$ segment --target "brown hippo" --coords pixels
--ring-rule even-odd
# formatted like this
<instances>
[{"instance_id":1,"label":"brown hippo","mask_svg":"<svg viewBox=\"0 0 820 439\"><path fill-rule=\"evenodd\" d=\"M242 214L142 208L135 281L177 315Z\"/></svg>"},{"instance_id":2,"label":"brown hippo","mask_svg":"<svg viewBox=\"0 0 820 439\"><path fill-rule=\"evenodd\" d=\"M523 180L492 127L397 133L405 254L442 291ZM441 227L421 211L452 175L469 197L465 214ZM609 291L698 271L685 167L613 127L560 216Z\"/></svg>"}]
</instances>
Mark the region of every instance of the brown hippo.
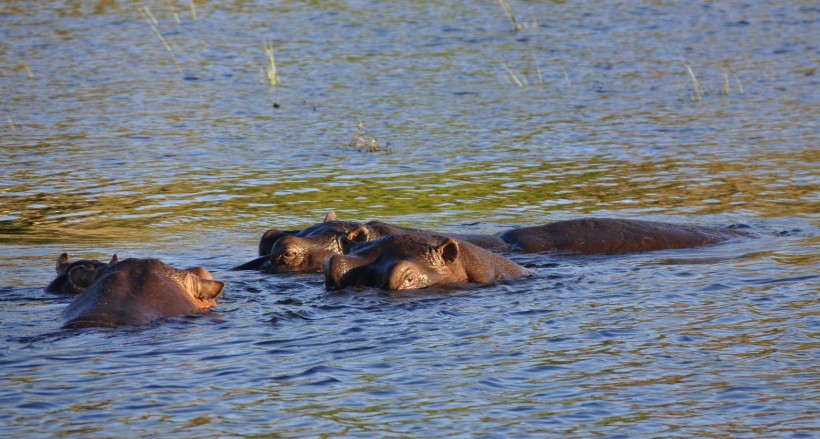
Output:
<instances>
[{"instance_id":1,"label":"brown hippo","mask_svg":"<svg viewBox=\"0 0 820 439\"><path fill-rule=\"evenodd\" d=\"M419 289L434 285L442 285L462 283L491 283L500 279L515 279L529 274L528 270L505 258L470 243L447 237L416 235L388 235L374 241L360 244L352 248L349 254L336 254L331 256L324 265L325 285L327 289L337 289L349 286L364 286L395 290Z\"/></svg>"},{"instance_id":2,"label":"brown hippo","mask_svg":"<svg viewBox=\"0 0 820 439\"><path fill-rule=\"evenodd\" d=\"M444 237L445 235L430 231L396 226L377 221L362 223L331 219L300 230L283 231L276 229L267 230L260 241L259 249L260 257L233 268L235 270L244 270L259 269L273 273L290 272L322 272L323 263L332 255L348 253L350 247L358 243L371 241L390 234L403 235L435 236ZM454 234L449 236L487 248L500 251L506 250L509 246L496 236L490 235L468 235Z\"/></svg>"},{"instance_id":3,"label":"brown hippo","mask_svg":"<svg viewBox=\"0 0 820 439\"><path fill-rule=\"evenodd\" d=\"M80 260L71 262L67 253L63 253L57 258L56 268L57 276L45 289L46 292L56 294L77 295L85 289L72 283L68 274L78 267L84 267L93 269L106 267L115 264L118 260L117 255L113 255L112 259L107 263L96 260Z\"/></svg>"},{"instance_id":4,"label":"brown hippo","mask_svg":"<svg viewBox=\"0 0 820 439\"><path fill-rule=\"evenodd\" d=\"M156 259L135 259L129 258L111 265L96 268L81 266L71 270L67 275L70 283L84 290L74 298L61 315L67 320L65 327L110 327L145 324L160 318L206 312L216 305L216 299L223 290L225 283L213 280L208 271L200 267L183 270L176 269Z\"/></svg>"},{"instance_id":5,"label":"brown hippo","mask_svg":"<svg viewBox=\"0 0 820 439\"><path fill-rule=\"evenodd\" d=\"M233 268L233 270L253 270L258 269L274 272L319 272L324 261L331 254L344 252L342 246L351 242L364 241L368 239L366 234L362 234L362 224L349 221L340 221L330 220L299 230L284 231L276 229L271 229L265 232L260 241L259 248L259 257ZM319 261L317 269L315 261Z\"/></svg>"},{"instance_id":6,"label":"brown hippo","mask_svg":"<svg viewBox=\"0 0 820 439\"><path fill-rule=\"evenodd\" d=\"M559 251L586 254L613 254L687 248L719 243L734 238L754 236L748 233L726 228L720 228L638 220L597 218L586 218L572 220L560 221L538 226L516 228L497 235L510 246L511 251L533 253L548 251Z\"/></svg>"},{"instance_id":7,"label":"brown hippo","mask_svg":"<svg viewBox=\"0 0 820 439\"><path fill-rule=\"evenodd\" d=\"M531 253L547 251L560 251L587 254L611 254L691 247L716 243L733 238L752 235L730 229L685 225L648 221L599 218L588 218L555 222L538 226L517 228L494 235L441 234L436 232L402 227L376 221L361 223L334 220L316 224L305 229L285 232L273 229L265 233L260 244L260 251L270 248L270 254L241 265L234 269L261 269L276 272L320 272L324 261L332 255L345 253L356 243L370 241L387 235L450 236L463 242L468 242L495 252L520 252Z\"/></svg>"}]
</instances>

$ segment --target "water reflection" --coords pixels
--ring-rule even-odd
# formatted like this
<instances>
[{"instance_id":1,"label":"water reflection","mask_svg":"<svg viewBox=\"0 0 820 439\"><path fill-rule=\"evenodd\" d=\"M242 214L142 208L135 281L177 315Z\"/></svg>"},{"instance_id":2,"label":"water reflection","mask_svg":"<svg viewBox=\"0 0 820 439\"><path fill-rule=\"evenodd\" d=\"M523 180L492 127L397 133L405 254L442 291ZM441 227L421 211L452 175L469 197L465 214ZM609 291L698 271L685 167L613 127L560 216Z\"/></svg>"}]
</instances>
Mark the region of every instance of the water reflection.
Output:
<instances>
[{"instance_id":1,"label":"water reflection","mask_svg":"<svg viewBox=\"0 0 820 439\"><path fill-rule=\"evenodd\" d=\"M599 157L582 162L543 161L524 163L520 153L515 162L467 163L435 173L403 164L395 156L378 156L371 159L368 173L354 174L327 163L314 162L318 172L302 172L300 168L282 169L275 173L246 171L238 177L231 175L221 178L178 169L167 184L156 180L102 184L93 181L93 173L115 172L119 169L87 168L58 176L46 175L53 190L34 184L5 192L5 239L43 239L60 229L67 233L80 233L84 230L106 230L118 237L127 229L161 225L171 234L179 232L173 224L185 229L190 222L206 227L241 227L246 218L263 218L283 209L298 218L318 218L331 207L352 218L380 218L387 212L392 216L447 213L455 221L470 221L474 211L483 211L485 219L499 223L517 217L519 222L548 215L551 210L576 210L583 213L625 209L662 215L677 211L692 214L720 214L731 208L753 211L762 216L791 215L809 211L816 202L816 186L807 165L812 163L813 151L772 152L751 173L747 162L725 161L719 155L697 154L684 167L678 159L620 162ZM59 190L81 184L81 191ZM18 177L33 180L27 170ZM75 181L77 173L89 181Z\"/></svg>"}]
</instances>

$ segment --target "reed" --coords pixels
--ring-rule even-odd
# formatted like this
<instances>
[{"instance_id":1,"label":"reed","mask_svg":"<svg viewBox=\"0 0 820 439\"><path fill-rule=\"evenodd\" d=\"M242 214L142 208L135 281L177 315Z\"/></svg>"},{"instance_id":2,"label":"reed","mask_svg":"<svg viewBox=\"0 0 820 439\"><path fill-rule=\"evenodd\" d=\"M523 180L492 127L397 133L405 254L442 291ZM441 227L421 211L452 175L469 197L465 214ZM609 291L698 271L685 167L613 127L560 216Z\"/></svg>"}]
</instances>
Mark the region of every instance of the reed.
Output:
<instances>
[{"instance_id":1,"label":"reed","mask_svg":"<svg viewBox=\"0 0 820 439\"><path fill-rule=\"evenodd\" d=\"M182 74L182 69L171 47L162 35L158 27L158 22L148 7L144 6L139 9L140 12L144 18L149 24L154 32L158 37L167 51L170 55L179 73Z\"/></svg>"},{"instance_id":2,"label":"reed","mask_svg":"<svg viewBox=\"0 0 820 439\"><path fill-rule=\"evenodd\" d=\"M520 88L524 88L529 85L525 77L521 76L520 78L512 69L511 70L507 64L502 62L501 65L505 68L506 72L505 78L512 81L514 84Z\"/></svg>"},{"instance_id":3,"label":"reed","mask_svg":"<svg viewBox=\"0 0 820 439\"><path fill-rule=\"evenodd\" d=\"M729 76L729 75L728 71L725 67L723 70L724 84L723 88L723 92L727 97L730 93Z\"/></svg>"},{"instance_id":4,"label":"reed","mask_svg":"<svg viewBox=\"0 0 820 439\"><path fill-rule=\"evenodd\" d=\"M197 18L197 13L195 4L194 0L189 0L191 15L193 20L196 20Z\"/></svg>"},{"instance_id":5,"label":"reed","mask_svg":"<svg viewBox=\"0 0 820 439\"><path fill-rule=\"evenodd\" d=\"M567 70L564 67L562 70L563 75L566 85L567 88L570 88L572 85L572 83L568 74Z\"/></svg>"},{"instance_id":6,"label":"reed","mask_svg":"<svg viewBox=\"0 0 820 439\"><path fill-rule=\"evenodd\" d=\"M539 86L543 88L544 86L543 75L539 64L537 59L533 54L533 61L536 67L536 71L538 76L539 84Z\"/></svg>"},{"instance_id":7,"label":"reed","mask_svg":"<svg viewBox=\"0 0 820 439\"><path fill-rule=\"evenodd\" d=\"M700 83L697 79L693 70L689 64L684 60L684 64L688 74L692 82L694 91L693 99L696 101L701 101L703 94L702 88Z\"/></svg>"},{"instance_id":8,"label":"reed","mask_svg":"<svg viewBox=\"0 0 820 439\"><path fill-rule=\"evenodd\" d=\"M267 64L265 72L268 81L271 87L274 87L281 84L281 80L276 66L274 52L274 48L272 42L264 44L264 49L266 56L267 60Z\"/></svg>"},{"instance_id":9,"label":"reed","mask_svg":"<svg viewBox=\"0 0 820 439\"><path fill-rule=\"evenodd\" d=\"M506 13L512 24L516 32L522 31L522 25L518 21L510 5L507 0L499 0L499 3Z\"/></svg>"},{"instance_id":10,"label":"reed","mask_svg":"<svg viewBox=\"0 0 820 439\"><path fill-rule=\"evenodd\" d=\"M179 13L177 11L177 7L173 4L172 4L170 0L166 0L166 6L174 18L175 21L178 25L181 24L181 21Z\"/></svg>"}]
</instances>

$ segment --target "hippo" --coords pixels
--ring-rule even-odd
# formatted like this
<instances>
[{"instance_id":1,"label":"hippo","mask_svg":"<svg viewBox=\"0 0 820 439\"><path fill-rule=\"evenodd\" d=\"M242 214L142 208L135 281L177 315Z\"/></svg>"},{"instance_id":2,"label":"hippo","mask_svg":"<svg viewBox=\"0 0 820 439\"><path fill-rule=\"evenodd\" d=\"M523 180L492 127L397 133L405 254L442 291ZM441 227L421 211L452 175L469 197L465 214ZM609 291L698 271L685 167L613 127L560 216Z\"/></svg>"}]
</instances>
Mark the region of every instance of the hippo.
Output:
<instances>
[{"instance_id":1,"label":"hippo","mask_svg":"<svg viewBox=\"0 0 820 439\"><path fill-rule=\"evenodd\" d=\"M273 272L320 272L325 259L335 253L341 253L345 250L341 247L351 243L373 239L363 232L363 225L357 222L333 220L315 224L309 227L299 230L284 231L276 229L271 229L265 232L260 241L259 248L259 257L233 268L232 270L252 270L256 269Z\"/></svg>"},{"instance_id":2,"label":"hippo","mask_svg":"<svg viewBox=\"0 0 820 439\"><path fill-rule=\"evenodd\" d=\"M496 235L507 243L513 252L532 253L555 251L583 254L616 254L688 248L720 243L735 238L755 236L749 233L732 229L678 224L641 220L598 218L584 218L555 222L537 226L515 228Z\"/></svg>"},{"instance_id":3,"label":"hippo","mask_svg":"<svg viewBox=\"0 0 820 439\"><path fill-rule=\"evenodd\" d=\"M401 227L377 221L362 223L335 220L335 214L333 220L319 223L304 229L284 232L274 229L267 231L260 242L260 252L269 251L269 256L263 255L234 269L260 269L273 272L321 272L324 261L332 255L347 253L352 246L388 235L449 236L494 252L505 253L519 252L528 253L555 251L585 254L612 254L692 247L717 243L734 238L753 235L732 229L686 225L649 221L600 218L588 218L555 222L537 226L515 228L495 235L469 234L443 234L426 230Z\"/></svg>"},{"instance_id":4,"label":"hippo","mask_svg":"<svg viewBox=\"0 0 820 439\"><path fill-rule=\"evenodd\" d=\"M68 273L68 282L83 289L72 301L62 313L62 317L67 321L64 327L70 328L93 327L113 327L146 324L159 318L207 312L216 305L216 300L224 288L224 283L213 279L208 271L200 266L184 270L176 269L156 259L139 259L129 258L110 265L98 267L79 266Z\"/></svg>"},{"instance_id":5,"label":"hippo","mask_svg":"<svg viewBox=\"0 0 820 439\"><path fill-rule=\"evenodd\" d=\"M263 234L259 246L260 257L233 268L233 270L249 270L258 269L274 273L293 272L322 272L324 262L332 255L347 253L352 246L358 243L371 241L390 234L403 235L437 236L442 237L446 236L435 232L392 225L378 221L364 223L336 220L334 215L327 214L325 221L300 230L283 231L278 229L270 229ZM450 236L487 248L500 251L509 247L500 238L490 235L455 234Z\"/></svg>"},{"instance_id":6,"label":"hippo","mask_svg":"<svg viewBox=\"0 0 820 439\"><path fill-rule=\"evenodd\" d=\"M69 273L78 267L84 267L93 269L106 267L115 264L118 260L117 255L113 255L112 259L107 263L96 260L80 260L71 262L67 253L63 253L57 258L56 268L57 276L45 289L46 293L72 295L80 294L84 289L73 283L70 278Z\"/></svg>"},{"instance_id":7,"label":"hippo","mask_svg":"<svg viewBox=\"0 0 820 439\"><path fill-rule=\"evenodd\" d=\"M470 283L489 284L501 279L516 279L531 274L527 269L502 256L467 242L448 237L417 235L387 235L376 240L360 244L352 248L349 254L334 254L324 263L325 287L330 290L354 286L374 287L390 290L405 290L425 288L431 286Z\"/></svg>"}]
</instances>

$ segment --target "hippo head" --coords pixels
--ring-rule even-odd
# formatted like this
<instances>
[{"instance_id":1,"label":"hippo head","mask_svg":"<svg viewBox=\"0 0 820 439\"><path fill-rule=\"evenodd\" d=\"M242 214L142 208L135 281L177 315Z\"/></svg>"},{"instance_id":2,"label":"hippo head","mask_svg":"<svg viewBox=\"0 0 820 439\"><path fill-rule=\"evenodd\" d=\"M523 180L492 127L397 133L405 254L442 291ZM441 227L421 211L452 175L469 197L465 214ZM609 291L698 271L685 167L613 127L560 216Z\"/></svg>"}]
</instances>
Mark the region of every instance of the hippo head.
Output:
<instances>
[{"instance_id":1,"label":"hippo head","mask_svg":"<svg viewBox=\"0 0 820 439\"><path fill-rule=\"evenodd\" d=\"M346 253L354 243L367 241L373 239L372 232L366 225L347 221L328 221L311 226L298 235L289 235L280 237L273 245L270 252L270 271L274 273L289 272L321 272L325 261L332 255Z\"/></svg>"},{"instance_id":2,"label":"hippo head","mask_svg":"<svg viewBox=\"0 0 820 439\"><path fill-rule=\"evenodd\" d=\"M206 269L200 266L183 269L176 269L156 260L146 260L157 267L150 265L143 271L163 277L163 282L179 284L174 286L180 287L196 302L202 302L202 306L210 308L216 304L214 299L221 293L224 286L223 282L213 280L211 273ZM82 291L91 286L95 281L112 273L121 273L127 270L133 271L131 267L137 259L127 259L117 266L116 254L110 263L95 267L79 265L66 272L67 283ZM148 287L159 288L160 284L154 285L149 283Z\"/></svg>"},{"instance_id":3,"label":"hippo head","mask_svg":"<svg viewBox=\"0 0 820 439\"><path fill-rule=\"evenodd\" d=\"M63 312L63 316L68 322L66 327L114 326L144 324L163 317L206 312L215 306L224 288L224 282L215 281L206 269L198 267L182 270L174 268L156 259L126 259L112 265L98 268L78 266L69 273L70 281L85 290L78 294Z\"/></svg>"},{"instance_id":4,"label":"hippo head","mask_svg":"<svg viewBox=\"0 0 820 439\"><path fill-rule=\"evenodd\" d=\"M258 256L265 256L269 255L274 244L283 237L288 236L303 236L307 233L310 233L311 229L322 224L320 223L304 229L296 230L282 230L273 228L266 231L261 238L258 248ZM331 210L324 216L323 223L336 221L337 217L335 211Z\"/></svg>"},{"instance_id":5,"label":"hippo head","mask_svg":"<svg viewBox=\"0 0 820 439\"><path fill-rule=\"evenodd\" d=\"M406 235L388 235L379 239L354 246L349 254L337 254L330 257L324 265L325 283L327 289L338 289L350 286L365 286L393 290L416 289L438 284L467 281L458 276L459 243L451 238L432 236Z\"/></svg>"},{"instance_id":6,"label":"hippo head","mask_svg":"<svg viewBox=\"0 0 820 439\"><path fill-rule=\"evenodd\" d=\"M57 277L45 288L46 292L56 294L69 294L71 295L78 294L84 290L86 286L82 286L72 281L76 276L76 272L78 268L85 268L93 270L104 268L114 264L118 262L117 255L113 255L112 259L107 263L96 260L80 260L71 262L67 253L62 253L57 260L56 267Z\"/></svg>"}]
</instances>

